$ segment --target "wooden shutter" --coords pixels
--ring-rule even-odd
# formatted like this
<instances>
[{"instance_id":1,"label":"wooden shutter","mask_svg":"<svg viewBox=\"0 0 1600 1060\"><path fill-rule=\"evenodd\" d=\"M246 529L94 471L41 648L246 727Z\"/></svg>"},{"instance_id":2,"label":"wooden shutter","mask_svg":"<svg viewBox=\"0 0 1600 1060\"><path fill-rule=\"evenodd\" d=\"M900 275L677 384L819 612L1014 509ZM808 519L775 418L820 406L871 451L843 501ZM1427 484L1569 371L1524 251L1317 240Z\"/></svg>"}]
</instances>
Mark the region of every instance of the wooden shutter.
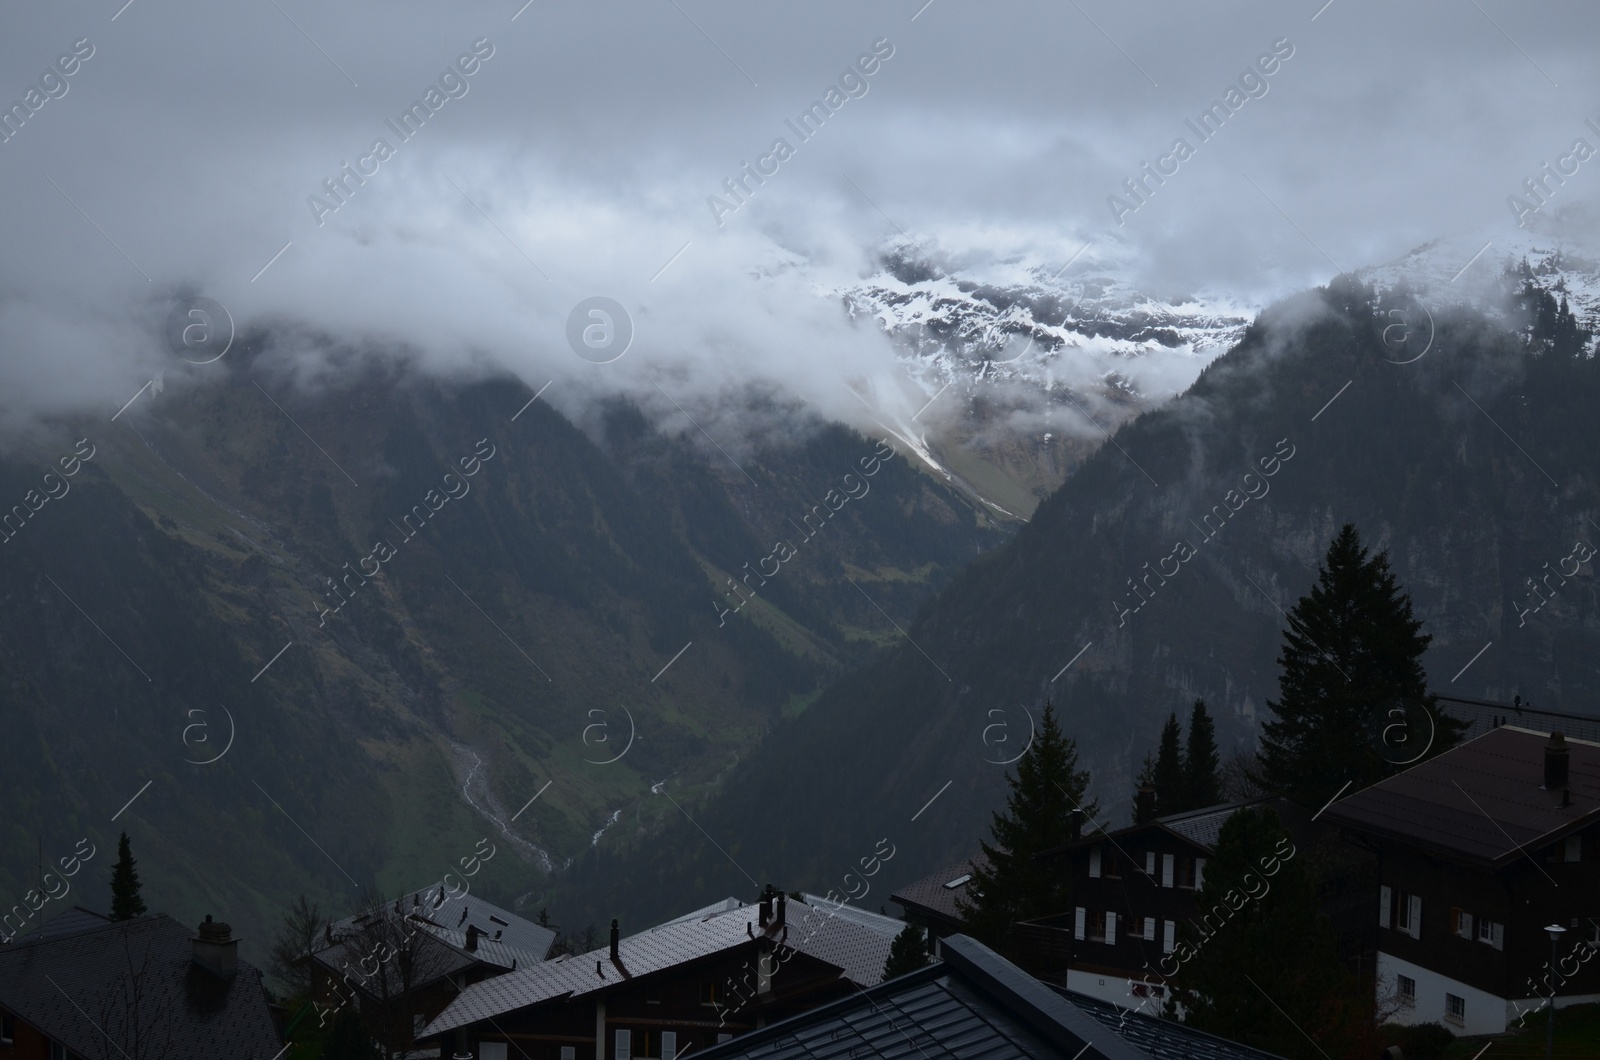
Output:
<instances>
[{"instance_id":1,"label":"wooden shutter","mask_svg":"<svg viewBox=\"0 0 1600 1060\"><path fill-rule=\"evenodd\" d=\"M1380 886L1380 898L1379 923L1381 927L1386 928L1391 927L1392 892L1388 886Z\"/></svg>"},{"instance_id":2,"label":"wooden shutter","mask_svg":"<svg viewBox=\"0 0 1600 1060\"><path fill-rule=\"evenodd\" d=\"M1197 890L1201 888L1203 884L1203 873L1206 860L1204 857L1195 859L1195 871L1194 886Z\"/></svg>"},{"instance_id":3,"label":"wooden shutter","mask_svg":"<svg viewBox=\"0 0 1600 1060\"><path fill-rule=\"evenodd\" d=\"M1409 932L1414 939L1420 939L1420 925L1421 897L1417 895L1408 895L1408 926Z\"/></svg>"},{"instance_id":4,"label":"wooden shutter","mask_svg":"<svg viewBox=\"0 0 1600 1060\"><path fill-rule=\"evenodd\" d=\"M1497 922L1492 925L1492 946L1497 950L1503 950L1503 925Z\"/></svg>"},{"instance_id":5,"label":"wooden shutter","mask_svg":"<svg viewBox=\"0 0 1600 1060\"><path fill-rule=\"evenodd\" d=\"M1170 854L1164 854L1162 857L1162 886L1169 888L1173 886L1174 870L1174 856Z\"/></svg>"},{"instance_id":6,"label":"wooden shutter","mask_svg":"<svg viewBox=\"0 0 1600 1060\"><path fill-rule=\"evenodd\" d=\"M631 1045L631 1030L620 1029L615 1032L615 1054L616 1060L632 1060Z\"/></svg>"},{"instance_id":7,"label":"wooden shutter","mask_svg":"<svg viewBox=\"0 0 1600 1060\"><path fill-rule=\"evenodd\" d=\"M1089 877L1098 879L1101 875L1101 850L1099 846L1095 845L1089 850Z\"/></svg>"},{"instance_id":8,"label":"wooden shutter","mask_svg":"<svg viewBox=\"0 0 1600 1060\"><path fill-rule=\"evenodd\" d=\"M1147 875L1153 878L1155 873L1155 860L1156 856L1153 851L1147 851L1145 855L1145 871Z\"/></svg>"},{"instance_id":9,"label":"wooden shutter","mask_svg":"<svg viewBox=\"0 0 1600 1060\"><path fill-rule=\"evenodd\" d=\"M1114 944L1116 940L1117 913L1108 911L1106 915L1105 943L1109 944Z\"/></svg>"},{"instance_id":10,"label":"wooden shutter","mask_svg":"<svg viewBox=\"0 0 1600 1060\"><path fill-rule=\"evenodd\" d=\"M661 1035L661 1055L660 1060L676 1060L677 1054L676 1031L663 1031Z\"/></svg>"},{"instance_id":11,"label":"wooden shutter","mask_svg":"<svg viewBox=\"0 0 1600 1060\"><path fill-rule=\"evenodd\" d=\"M1175 931L1176 925L1174 921L1168 920L1164 922L1163 953L1172 953L1175 947Z\"/></svg>"},{"instance_id":12,"label":"wooden shutter","mask_svg":"<svg viewBox=\"0 0 1600 1060\"><path fill-rule=\"evenodd\" d=\"M1076 907L1075 912L1075 925L1074 929L1075 939L1082 940L1085 938L1085 933L1086 911L1084 907Z\"/></svg>"}]
</instances>

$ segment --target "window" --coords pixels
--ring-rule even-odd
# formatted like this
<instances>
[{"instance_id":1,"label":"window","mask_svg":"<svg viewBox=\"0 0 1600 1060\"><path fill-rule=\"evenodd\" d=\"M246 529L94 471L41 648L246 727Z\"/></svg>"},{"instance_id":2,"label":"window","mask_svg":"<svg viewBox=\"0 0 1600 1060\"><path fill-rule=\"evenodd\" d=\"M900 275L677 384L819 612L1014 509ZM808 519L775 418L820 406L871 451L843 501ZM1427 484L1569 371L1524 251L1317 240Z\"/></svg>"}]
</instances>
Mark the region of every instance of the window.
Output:
<instances>
[{"instance_id":1,"label":"window","mask_svg":"<svg viewBox=\"0 0 1600 1060\"><path fill-rule=\"evenodd\" d=\"M1206 858L1195 858L1194 885L1197 890L1203 885L1203 874Z\"/></svg>"},{"instance_id":2,"label":"window","mask_svg":"<svg viewBox=\"0 0 1600 1060\"><path fill-rule=\"evenodd\" d=\"M1144 917L1142 933L1143 937L1146 941L1154 941L1156 928L1156 918L1150 917Z\"/></svg>"},{"instance_id":3,"label":"window","mask_svg":"<svg viewBox=\"0 0 1600 1060\"><path fill-rule=\"evenodd\" d=\"M1592 946L1600 946L1600 918L1591 918L1587 921L1588 931L1588 944ZM9 1031L10 1017L6 1017L6 1024Z\"/></svg>"},{"instance_id":4,"label":"window","mask_svg":"<svg viewBox=\"0 0 1600 1060\"><path fill-rule=\"evenodd\" d=\"M1105 941L1107 922L1106 913L1102 911L1089 911L1087 921L1087 938L1092 941Z\"/></svg>"},{"instance_id":5,"label":"window","mask_svg":"<svg viewBox=\"0 0 1600 1060\"><path fill-rule=\"evenodd\" d=\"M721 983L715 980L702 982L700 1001L702 1005L720 1005L724 999L724 995Z\"/></svg>"},{"instance_id":6,"label":"window","mask_svg":"<svg viewBox=\"0 0 1600 1060\"><path fill-rule=\"evenodd\" d=\"M1405 1005L1414 1005L1416 1000L1416 984L1414 979L1400 974L1397 981L1397 988L1400 1002Z\"/></svg>"},{"instance_id":7,"label":"window","mask_svg":"<svg viewBox=\"0 0 1600 1060\"><path fill-rule=\"evenodd\" d=\"M1105 851L1102 868L1104 877L1120 879L1122 875L1121 866L1121 858L1116 849Z\"/></svg>"},{"instance_id":8,"label":"window","mask_svg":"<svg viewBox=\"0 0 1600 1060\"><path fill-rule=\"evenodd\" d=\"M1581 836L1574 835L1566 838L1564 846L1564 853L1563 860L1570 863L1580 861L1582 842Z\"/></svg>"},{"instance_id":9,"label":"window","mask_svg":"<svg viewBox=\"0 0 1600 1060\"><path fill-rule=\"evenodd\" d=\"M1393 892L1393 925L1397 930L1420 940L1421 908L1421 897L1403 892ZM1389 926L1389 908L1386 904L1380 910L1380 925ZM1380 889L1385 899L1391 893L1389 888L1385 887Z\"/></svg>"},{"instance_id":10,"label":"window","mask_svg":"<svg viewBox=\"0 0 1600 1060\"><path fill-rule=\"evenodd\" d=\"M1476 925L1476 929L1478 941L1489 945L1498 950L1503 948L1503 925L1485 918L1478 918Z\"/></svg>"},{"instance_id":11,"label":"window","mask_svg":"<svg viewBox=\"0 0 1600 1060\"><path fill-rule=\"evenodd\" d=\"M632 1036L630 1030L620 1029L615 1032L615 1054L616 1060L632 1060Z\"/></svg>"},{"instance_id":12,"label":"window","mask_svg":"<svg viewBox=\"0 0 1600 1060\"><path fill-rule=\"evenodd\" d=\"M1101 848L1097 845L1090 848L1089 855L1089 862L1088 873L1091 878L1099 878L1101 875Z\"/></svg>"},{"instance_id":13,"label":"window","mask_svg":"<svg viewBox=\"0 0 1600 1060\"><path fill-rule=\"evenodd\" d=\"M1153 984L1143 981L1130 981L1132 996L1143 998L1150 997L1161 998L1165 996L1165 990L1163 986Z\"/></svg>"},{"instance_id":14,"label":"window","mask_svg":"<svg viewBox=\"0 0 1600 1060\"><path fill-rule=\"evenodd\" d=\"M1457 1024L1463 1024L1465 1015L1465 998L1449 993L1445 994L1445 1021Z\"/></svg>"},{"instance_id":15,"label":"window","mask_svg":"<svg viewBox=\"0 0 1600 1060\"><path fill-rule=\"evenodd\" d=\"M1176 886L1180 888L1194 889L1196 885L1195 874L1195 859L1188 857L1180 857L1175 859L1175 873L1174 877Z\"/></svg>"},{"instance_id":16,"label":"window","mask_svg":"<svg viewBox=\"0 0 1600 1060\"><path fill-rule=\"evenodd\" d=\"M1451 914L1452 931L1462 938L1471 939L1475 937L1474 928L1474 916L1458 908L1453 908Z\"/></svg>"}]
</instances>

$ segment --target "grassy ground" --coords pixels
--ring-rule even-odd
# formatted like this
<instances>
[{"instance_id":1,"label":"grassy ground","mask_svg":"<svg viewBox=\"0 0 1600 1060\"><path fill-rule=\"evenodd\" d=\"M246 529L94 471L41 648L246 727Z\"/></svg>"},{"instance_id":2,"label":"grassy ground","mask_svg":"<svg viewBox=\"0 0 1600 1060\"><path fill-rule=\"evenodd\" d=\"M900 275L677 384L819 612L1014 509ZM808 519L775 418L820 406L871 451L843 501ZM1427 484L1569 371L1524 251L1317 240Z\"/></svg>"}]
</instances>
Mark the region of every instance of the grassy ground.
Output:
<instances>
[{"instance_id":1,"label":"grassy ground","mask_svg":"<svg viewBox=\"0 0 1600 1060\"><path fill-rule=\"evenodd\" d=\"M1514 1027L1504 1036L1464 1038L1452 1044L1445 1053L1445 1060L1470 1060L1488 1045L1484 1060L1532 1060L1545 1057L1546 1023L1548 1013L1527 1016L1523 1028ZM1600 1003L1559 1008L1555 1014L1555 1057L1561 1060L1600 1060Z\"/></svg>"}]
</instances>

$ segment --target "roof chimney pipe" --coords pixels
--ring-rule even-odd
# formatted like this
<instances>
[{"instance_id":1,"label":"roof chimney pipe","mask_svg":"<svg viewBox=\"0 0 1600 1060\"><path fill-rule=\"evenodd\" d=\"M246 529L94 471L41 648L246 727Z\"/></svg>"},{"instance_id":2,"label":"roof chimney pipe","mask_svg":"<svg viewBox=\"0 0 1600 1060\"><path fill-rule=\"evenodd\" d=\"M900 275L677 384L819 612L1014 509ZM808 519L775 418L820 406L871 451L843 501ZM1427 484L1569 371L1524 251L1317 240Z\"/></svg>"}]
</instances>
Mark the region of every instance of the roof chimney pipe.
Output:
<instances>
[{"instance_id":1,"label":"roof chimney pipe","mask_svg":"<svg viewBox=\"0 0 1600 1060\"><path fill-rule=\"evenodd\" d=\"M475 924L469 924L467 928L465 942L465 949L470 952L475 952L478 948L479 937L481 933Z\"/></svg>"},{"instance_id":2,"label":"roof chimney pipe","mask_svg":"<svg viewBox=\"0 0 1600 1060\"><path fill-rule=\"evenodd\" d=\"M212 916L208 914L198 929L198 935L192 938L192 962L219 978L230 978L238 973L237 949L239 940L231 936L231 927L225 923L214 922Z\"/></svg>"},{"instance_id":3,"label":"roof chimney pipe","mask_svg":"<svg viewBox=\"0 0 1600 1060\"><path fill-rule=\"evenodd\" d=\"M611 922L610 931L610 959L615 962L619 961L619 943L620 939L619 928L619 921L614 917Z\"/></svg>"},{"instance_id":4,"label":"roof chimney pipe","mask_svg":"<svg viewBox=\"0 0 1600 1060\"><path fill-rule=\"evenodd\" d=\"M1544 749L1544 789L1553 791L1568 787L1569 767L1569 748L1561 731L1551 733L1550 741Z\"/></svg>"},{"instance_id":5,"label":"roof chimney pipe","mask_svg":"<svg viewBox=\"0 0 1600 1060\"><path fill-rule=\"evenodd\" d=\"M776 904L774 925L778 927L784 927L786 919L786 912L787 894L781 891L777 893Z\"/></svg>"},{"instance_id":6,"label":"roof chimney pipe","mask_svg":"<svg viewBox=\"0 0 1600 1060\"><path fill-rule=\"evenodd\" d=\"M773 899L775 895L775 890L769 881L760 897L759 908L759 925L764 931L772 919L773 907Z\"/></svg>"}]
</instances>

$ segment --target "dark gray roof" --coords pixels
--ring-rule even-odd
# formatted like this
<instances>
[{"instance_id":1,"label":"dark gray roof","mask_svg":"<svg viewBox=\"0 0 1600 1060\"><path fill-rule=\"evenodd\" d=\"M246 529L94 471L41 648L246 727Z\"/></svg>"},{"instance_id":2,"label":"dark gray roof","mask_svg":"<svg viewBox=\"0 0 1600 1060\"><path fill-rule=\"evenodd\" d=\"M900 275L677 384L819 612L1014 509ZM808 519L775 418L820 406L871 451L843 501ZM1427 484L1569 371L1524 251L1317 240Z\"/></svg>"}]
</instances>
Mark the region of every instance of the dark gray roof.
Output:
<instances>
[{"instance_id":1,"label":"dark gray roof","mask_svg":"<svg viewBox=\"0 0 1600 1060\"><path fill-rule=\"evenodd\" d=\"M35 931L26 936L29 941L33 940L70 934L101 927L110 922L108 917L80 906L74 906L49 918Z\"/></svg>"},{"instance_id":2,"label":"dark gray roof","mask_svg":"<svg viewBox=\"0 0 1600 1060\"><path fill-rule=\"evenodd\" d=\"M469 893L452 896L442 882L405 896L400 900L402 915L420 911L431 921L448 930L464 934L469 925L475 925L486 939L496 941L517 952L523 963L542 961L547 957L555 936L555 931L541 926ZM336 935L353 927L357 918L353 915L331 925Z\"/></svg>"},{"instance_id":3,"label":"dark gray roof","mask_svg":"<svg viewBox=\"0 0 1600 1060\"><path fill-rule=\"evenodd\" d=\"M1570 804L1562 807L1559 794L1542 789L1545 750L1550 735L1507 725L1493 730L1333 803L1323 812L1326 820L1497 866L1524 856L1523 851L1555 840L1600 819L1600 744L1568 739Z\"/></svg>"},{"instance_id":4,"label":"dark gray roof","mask_svg":"<svg viewBox=\"0 0 1600 1060\"><path fill-rule=\"evenodd\" d=\"M1194 843L1214 851L1222 827L1231 816L1240 809L1271 801L1269 796L1256 798L1232 803L1216 805L1182 813L1157 818L1156 822Z\"/></svg>"},{"instance_id":5,"label":"dark gray roof","mask_svg":"<svg viewBox=\"0 0 1600 1060\"><path fill-rule=\"evenodd\" d=\"M574 998L611 989L624 982L624 974L611 963L608 944L589 953L529 965L467 986L424 1031L426 1038L536 1004L562 998ZM761 929L757 925L757 906L744 906L725 912L662 925L619 940L619 959L629 982L717 953L749 945ZM787 946L840 968L844 978L860 987L879 983L893 940L883 932L830 913L830 906L815 908L791 900L786 902ZM603 978L596 970L597 961L606 970Z\"/></svg>"},{"instance_id":6,"label":"dark gray roof","mask_svg":"<svg viewBox=\"0 0 1600 1060\"><path fill-rule=\"evenodd\" d=\"M107 1039L129 1055L159 1056L166 1060L272 1060L283 1048L264 994L260 970L240 960L237 975L223 980L192 963L191 930L163 914L127 921L102 923L86 930L35 935L0 948L0 1006L81 1056L98 1056L107 1050ZM138 982L138 1007L130 1003L135 974Z\"/></svg>"},{"instance_id":7,"label":"dark gray roof","mask_svg":"<svg viewBox=\"0 0 1600 1060\"><path fill-rule=\"evenodd\" d=\"M957 897L967 894L973 865L987 865L986 859L980 854L968 860L945 868L902 887L891 894L891 900L908 909L913 908L938 915L959 923L963 920L956 904ZM950 885L963 877L969 878L963 882Z\"/></svg>"},{"instance_id":8,"label":"dark gray roof","mask_svg":"<svg viewBox=\"0 0 1600 1060\"><path fill-rule=\"evenodd\" d=\"M1278 1056L1196 1030L1179 1023L1110 1002L1059 987L1052 987L1076 1007L1091 1016L1103 1026L1140 1049L1154 1060L1284 1060Z\"/></svg>"},{"instance_id":9,"label":"dark gray roof","mask_svg":"<svg viewBox=\"0 0 1600 1060\"><path fill-rule=\"evenodd\" d=\"M945 961L701 1052L703 1060L842 1060L849 1057L880 1057L910 1060L1151 1060L1150 1055L1136 1048L983 945L959 934L944 941Z\"/></svg>"}]
</instances>

